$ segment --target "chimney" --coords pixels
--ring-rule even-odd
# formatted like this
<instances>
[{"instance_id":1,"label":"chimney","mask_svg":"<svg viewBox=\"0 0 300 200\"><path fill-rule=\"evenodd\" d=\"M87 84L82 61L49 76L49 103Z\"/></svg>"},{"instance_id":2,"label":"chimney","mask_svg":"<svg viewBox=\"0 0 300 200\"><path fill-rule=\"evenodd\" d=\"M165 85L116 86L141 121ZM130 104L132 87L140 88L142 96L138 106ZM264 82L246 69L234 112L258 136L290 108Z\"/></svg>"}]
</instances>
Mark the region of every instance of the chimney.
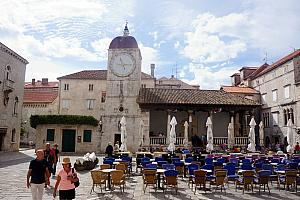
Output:
<instances>
[{"instance_id":1,"label":"chimney","mask_svg":"<svg viewBox=\"0 0 300 200\"><path fill-rule=\"evenodd\" d=\"M155 64L150 64L151 68L151 75L154 79L154 76Z\"/></svg>"},{"instance_id":2,"label":"chimney","mask_svg":"<svg viewBox=\"0 0 300 200\"><path fill-rule=\"evenodd\" d=\"M32 79L32 85L35 85L35 79Z\"/></svg>"},{"instance_id":3,"label":"chimney","mask_svg":"<svg viewBox=\"0 0 300 200\"><path fill-rule=\"evenodd\" d=\"M42 85L48 85L48 78L42 78Z\"/></svg>"}]
</instances>

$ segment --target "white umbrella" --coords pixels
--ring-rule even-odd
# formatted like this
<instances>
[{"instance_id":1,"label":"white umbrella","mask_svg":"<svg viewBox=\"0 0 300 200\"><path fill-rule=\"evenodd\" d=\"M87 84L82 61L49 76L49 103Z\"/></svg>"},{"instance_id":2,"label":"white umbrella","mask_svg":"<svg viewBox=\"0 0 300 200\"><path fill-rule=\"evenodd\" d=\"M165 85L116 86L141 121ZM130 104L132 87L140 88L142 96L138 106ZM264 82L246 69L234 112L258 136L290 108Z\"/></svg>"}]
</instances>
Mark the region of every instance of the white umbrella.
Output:
<instances>
[{"instance_id":1,"label":"white umbrella","mask_svg":"<svg viewBox=\"0 0 300 200\"><path fill-rule=\"evenodd\" d=\"M256 123L254 119L255 118L252 118L249 124L250 126L249 136L248 136L250 144L249 142L247 150L253 152L255 152L256 148L254 147L256 146L255 141L255 129Z\"/></svg>"},{"instance_id":2,"label":"white umbrella","mask_svg":"<svg viewBox=\"0 0 300 200\"><path fill-rule=\"evenodd\" d=\"M189 147L188 146L188 126L189 126L187 121L185 121L184 126L184 138L183 143L185 148Z\"/></svg>"},{"instance_id":3,"label":"white umbrella","mask_svg":"<svg viewBox=\"0 0 300 200\"><path fill-rule=\"evenodd\" d=\"M262 120L259 125L259 131L260 145L262 148L264 145L264 126Z\"/></svg>"},{"instance_id":4,"label":"white umbrella","mask_svg":"<svg viewBox=\"0 0 300 200\"><path fill-rule=\"evenodd\" d=\"M213 137L212 126L212 122L210 117L208 117L207 120L206 124L207 130L207 140L206 151L209 152L213 151Z\"/></svg>"},{"instance_id":5,"label":"white umbrella","mask_svg":"<svg viewBox=\"0 0 300 200\"><path fill-rule=\"evenodd\" d=\"M288 144L287 148L287 152L292 153L294 144L294 136L292 128L293 124L291 119L289 119L287 125L287 140Z\"/></svg>"},{"instance_id":6,"label":"white umbrella","mask_svg":"<svg viewBox=\"0 0 300 200\"><path fill-rule=\"evenodd\" d=\"M233 147L234 143L234 127L232 122L231 121L228 125L228 148L231 149Z\"/></svg>"},{"instance_id":7,"label":"white umbrella","mask_svg":"<svg viewBox=\"0 0 300 200\"><path fill-rule=\"evenodd\" d=\"M142 118L140 122L140 128L139 126L140 130L139 129L140 133L140 137L141 141L140 146L143 146L144 144L144 138L145 140L144 135L144 124Z\"/></svg>"},{"instance_id":8,"label":"white umbrella","mask_svg":"<svg viewBox=\"0 0 300 200\"><path fill-rule=\"evenodd\" d=\"M175 150L176 136L175 127L177 124L176 118L173 115L171 122L170 121L171 128L170 133L170 137L169 139L170 143L167 149L172 152L176 151Z\"/></svg>"},{"instance_id":9,"label":"white umbrella","mask_svg":"<svg viewBox=\"0 0 300 200\"><path fill-rule=\"evenodd\" d=\"M120 123L121 125L121 144L120 151L127 151L127 140L126 125L126 121L124 115L121 119Z\"/></svg>"}]
</instances>

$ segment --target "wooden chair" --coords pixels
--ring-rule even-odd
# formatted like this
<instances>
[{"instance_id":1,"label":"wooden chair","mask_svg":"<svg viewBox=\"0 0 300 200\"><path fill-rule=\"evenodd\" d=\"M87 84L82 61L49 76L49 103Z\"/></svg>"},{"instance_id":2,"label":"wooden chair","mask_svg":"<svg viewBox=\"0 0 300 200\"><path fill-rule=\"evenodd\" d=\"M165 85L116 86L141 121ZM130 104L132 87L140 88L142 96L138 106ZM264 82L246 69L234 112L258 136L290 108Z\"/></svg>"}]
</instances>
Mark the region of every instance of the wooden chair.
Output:
<instances>
[{"instance_id":1,"label":"wooden chair","mask_svg":"<svg viewBox=\"0 0 300 200\"><path fill-rule=\"evenodd\" d=\"M194 170L194 178L193 182L195 185L195 189L194 194L196 194L196 192L197 186L201 186L199 187L203 186L203 188L206 194L206 177L207 171L201 170L201 169L199 170Z\"/></svg>"},{"instance_id":2,"label":"wooden chair","mask_svg":"<svg viewBox=\"0 0 300 200\"><path fill-rule=\"evenodd\" d=\"M238 185L243 185L243 195L244 193L245 188L247 188L251 185L252 192L253 194L253 189L254 173L256 173L252 170L245 170L247 171L243 171L243 173L242 178L238 178L236 181L236 192L237 190Z\"/></svg>"},{"instance_id":3,"label":"wooden chair","mask_svg":"<svg viewBox=\"0 0 300 200\"><path fill-rule=\"evenodd\" d=\"M174 163L175 167L175 168L178 172L178 176L181 176L183 179L184 175L184 163L182 162L176 162L178 163Z\"/></svg>"},{"instance_id":4,"label":"wooden chair","mask_svg":"<svg viewBox=\"0 0 300 200\"><path fill-rule=\"evenodd\" d=\"M297 177L297 170L285 170L285 176L280 178L280 179L279 183L284 185L284 189L288 190L289 188L289 186L293 186L296 190L297 189L296 185ZM280 187L279 185L279 189L280 191Z\"/></svg>"},{"instance_id":5,"label":"wooden chair","mask_svg":"<svg viewBox=\"0 0 300 200\"><path fill-rule=\"evenodd\" d=\"M112 171L111 174L111 183L114 189L115 186L120 186L120 190L124 192L125 184L125 179L124 172L121 170L114 170L116 171ZM123 191L122 189L123 187Z\"/></svg>"},{"instance_id":6,"label":"wooden chair","mask_svg":"<svg viewBox=\"0 0 300 200\"><path fill-rule=\"evenodd\" d=\"M101 191L102 193L102 184L104 184L106 190L106 185L107 175L101 171L99 170L93 170L89 172L91 172L92 182L93 180L92 186L92 190L91 188L90 194L91 194L93 190L95 193L94 187L96 186L100 186Z\"/></svg>"},{"instance_id":7,"label":"wooden chair","mask_svg":"<svg viewBox=\"0 0 300 200\"><path fill-rule=\"evenodd\" d=\"M215 179L214 179L210 181L210 185L214 185L216 186L215 191L217 190L220 185L221 193L222 191L222 187L224 190L226 194L225 184L227 177L227 170L225 169L219 169L221 170L216 170L215 173Z\"/></svg>"},{"instance_id":8,"label":"wooden chair","mask_svg":"<svg viewBox=\"0 0 300 200\"><path fill-rule=\"evenodd\" d=\"M116 170L122 170L124 173L125 175L126 170L126 166L123 164L117 164L115 167Z\"/></svg>"},{"instance_id":9,"label":"wooden chair","mask_svg":"<svg viewBox=\"0 0 300 200\"><path fill-rule=\"evenodd\" d=\"M106 169L110 169L111 166L108 164L101 164L100 167L101 170Z\"/></svg>"},{"instance_id":10,"label":"wooden chair","mask_svg":"<svg viewBox=\"0 0 300 200\"><path fill-rule=\"evenodd\" d=\"M145 191L148 185L154 185L155 191L156 193L157 187L156 169L144 169L143 172L143 190L145 194Z\"/></svg>"},{"instance_id":11,"label":"wooden chair","mask_svg":"<svg viewBox=\"0 0 300 200\"><path fill-rule=\"evenodd\" d=\"M261 170L258 173L258 175L257 179L254 179L255 184L258 184L259 186L259 195L260 193L261 186L264 186L264 193L265 191L265 187L266 185L270 195L270 191L268 183L269 183L271 172L268 170Z\"/></svg>"},{"instance_id":12,"label":"wooden chair","mask_svg":"<svg viewBox=\"0 0 300 200\"><path fill-rule=\"evenodd\" d=\"M165 186L175 188L176 193L177 195L178 187L177 177L178 175L178 171L174 170L166 170L164 173L164 180L163 185L164 191L165 193Z\"/></svg>"},{"instance_id":13,"label":"wooden chair","mask_svg":"<svg viewBox=\"0 0 300 200\"><path fill-rule=\"evenodd\" d=\"M125 161L121 161L118 163L125 165L125 169L124 173L128 175L129 177L130 173L130 169L129 162Z\"/></svg>"}]
</instances>

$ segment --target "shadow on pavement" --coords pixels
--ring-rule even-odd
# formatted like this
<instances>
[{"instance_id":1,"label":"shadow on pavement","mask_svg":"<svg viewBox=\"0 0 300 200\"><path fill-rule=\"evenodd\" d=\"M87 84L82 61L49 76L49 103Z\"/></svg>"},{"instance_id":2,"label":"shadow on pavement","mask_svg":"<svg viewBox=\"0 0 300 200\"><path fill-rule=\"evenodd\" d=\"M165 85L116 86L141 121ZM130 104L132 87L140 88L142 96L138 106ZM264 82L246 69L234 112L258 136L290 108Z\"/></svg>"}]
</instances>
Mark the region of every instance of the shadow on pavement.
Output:
<instances>
[{"instance_id":1,"label":"shadow on pavement","mask_svg":"<svg viewBox=\"0 0 300 200\"><path fill-rule=\"evenodd\" d=\"M7 166L17 165L23 163L29 162L33 159L34 159L33 157L23 153L24 152L1 152L0 157L0 168L9 167Z\"/></svg>"}]
</instances>

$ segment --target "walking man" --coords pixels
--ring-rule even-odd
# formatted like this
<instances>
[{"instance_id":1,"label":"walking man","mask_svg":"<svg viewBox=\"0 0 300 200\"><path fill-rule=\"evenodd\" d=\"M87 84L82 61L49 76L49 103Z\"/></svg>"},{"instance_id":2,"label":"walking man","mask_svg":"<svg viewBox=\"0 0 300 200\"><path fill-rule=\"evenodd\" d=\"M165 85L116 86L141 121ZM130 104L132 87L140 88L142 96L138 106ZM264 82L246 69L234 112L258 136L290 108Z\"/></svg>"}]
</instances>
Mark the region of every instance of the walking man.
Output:
<instances>
[{"instance_id":1,"label":"walking man","mask_svg":"<svg viewBox=\"0 0 300 200\"><path fill-rule=\"evenodd\" d=\"M41 149L36 151L36 159L35 159L30 162L29 169L27 175L27 188L31 187L32 199L35 200L42 200L44 189L44 184L49 184L49 179L50 173L49 173L46 161L44 159L44 151Z\"/></svg>"}]
</instances>

